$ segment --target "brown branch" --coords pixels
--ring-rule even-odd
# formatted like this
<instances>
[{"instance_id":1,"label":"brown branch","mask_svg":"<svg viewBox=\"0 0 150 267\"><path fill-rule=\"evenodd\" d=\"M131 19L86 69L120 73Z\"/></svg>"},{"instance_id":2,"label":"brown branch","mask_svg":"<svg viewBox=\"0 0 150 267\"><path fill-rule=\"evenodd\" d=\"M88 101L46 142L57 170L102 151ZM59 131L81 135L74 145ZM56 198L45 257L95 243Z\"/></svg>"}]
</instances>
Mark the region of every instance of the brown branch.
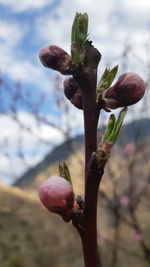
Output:
<instances>
[{"instance_id":1,"label":"brown branch","mask_svg":"<svg viewBox=\"0 0 150 267\"><path fill-rule=\"evenodd\" d=\"M106 162L105 158L101 154L96 153L97 149L97 128L100 111L96 102L96 94L97 72L97 67L101 56L99 52L89 42L87 44L85 64L85 68L78 70L80 71L73 76L78 83L82 93L84 120L85 142L85 191L84 208L81 214L76 216L73 220L73 224L77 229L80 235L82 241L84 257L85 267L96 267L100 266L100 262L98 262L97 235L97 206L98 192L100 181L104 171L104 167Z\"/></svg>"},{"instance_id":2,"label":"brown branch","mask_svg":"<svg viewBox=\"0 0 150 267\"><path fill-rule=\"evenodd\" d=\"M89 165L87 173L87 178L85 190L85 197L84 208L81 214L78 214L73 220L73 224L77 229L80 235L82 242L84 255L85 267L96 267L101 266L100 263L100 259L98 259L97 238L97 202L99 186L102 177L104 172L104 168L107 160L100 151L92 154L92 157L90 162Z\"/></svg>"}]
</instances>

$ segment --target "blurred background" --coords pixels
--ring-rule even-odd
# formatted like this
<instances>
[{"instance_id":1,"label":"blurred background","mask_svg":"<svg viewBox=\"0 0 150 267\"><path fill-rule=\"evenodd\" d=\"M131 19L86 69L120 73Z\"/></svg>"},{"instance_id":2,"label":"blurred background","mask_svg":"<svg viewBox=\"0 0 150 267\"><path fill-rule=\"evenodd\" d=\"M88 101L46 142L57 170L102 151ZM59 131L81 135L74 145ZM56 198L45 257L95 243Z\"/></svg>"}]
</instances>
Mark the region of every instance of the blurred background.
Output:
<instances>
[{"instance_id":1,"label":"blurred background","mask_svg":"<svg viewBox=\"0 0 150 267\"><path fill-rule=\"evenodd\" d=\"M39 52L42 48L51 44L58 45L70 54L70 40L72 23L76 12L87 12L89 16L89 37L102 54L97 77L100 78L106 67L113 67L118 64L119 68L117 78L123 73L132 71L137 73L145 80L147 87L145 97L134 107L130 107L119 139L112 152L112 156L108 162L99 193L98 214L98 234L99 250L102 260L102 267L127 267L146 267L150 266L150 218L149 214L150 182L150 109L149 105L150 65L150 0L104 0L81 0L74 0L70 1L58 0L0 0L0 158L0 266L5 267L65 267L69 266L78 267L83 266L82 253L80 241L75 229L70 224L66 225L58 216L49 214L41 205L38 198L38 188L42 181L52 175L58 175L58 163L66 161L71 170L76 194L83 195L84 191L83 179L84 165L84 155L83 118L82 111L75 109L63 96L63 76L42 66L38 57ZM104 130L109 114L102 112L99 127L100 135Z\"/></svg>"}]
</instances>

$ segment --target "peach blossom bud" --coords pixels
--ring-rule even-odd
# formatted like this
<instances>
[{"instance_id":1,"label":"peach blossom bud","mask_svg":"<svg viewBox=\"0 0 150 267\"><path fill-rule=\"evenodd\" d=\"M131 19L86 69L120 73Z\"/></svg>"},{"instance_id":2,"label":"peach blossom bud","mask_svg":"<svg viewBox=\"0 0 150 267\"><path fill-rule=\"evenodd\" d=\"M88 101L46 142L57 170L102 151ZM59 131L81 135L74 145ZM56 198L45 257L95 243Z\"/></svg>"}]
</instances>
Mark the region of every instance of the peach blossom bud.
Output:
<instances>
[{"instance_id":1,"label":"peach blossom bud","mask_svg":"<svg viewBox=\"0 0 150 267\"><path fill-rule=\"evenodd\" d=\"M74 95L79 87L77 83L74 78L70 77L72 78L66 78L64 81L64 85L63 83L64 87L64 93L66 97L66 98L70 100Z\"/></svg>"},{"instance_id":2,"label":"peach blossom bud","mask_svg":"<svg viewBox=\"0 0 150 267\"><path fill-rule=\"evenodd\" d=\"M39 191L39 196L41 201L46 208L50 211L58 214L61 215L64 221L69 222L71 219L73 211L74 198L74 194L73 189L70 183L62 177L57 176L53 176L49 178L40 186Z\"/></svg>"},{"instance_id":3,"label":"peach blossom bud","mask_svg":"<svg viewBox=\"0 0 150 267\"><path fill-rule=\"evenodd\" d=\"M81 92L79 88L74 95L70 100L71 103L77 108L82 110L83 109L82 98Z\"/></svg>"},{"instance_id":4,"label":"peach blossom bud","mask_svg":"<svg viewBox=\"0 0 150 267\"><path fill-rule=\"evenodd\" d=\"M105 101L105 106L106 108L115 109L121 107L129 106L134 104L138 102L144 96L145 90L145 84L143 80L140 76L135 73L131 72L121 75L115 85L105 90L103 94L103 98Z\"/></svg>"},{"instance_id":5,"label":"peach blossom bud","mask_svg":"<svg viewBox=\"0 0 150 267\"><path fill-rule=\"evenodd\" d=\"M53 45L46 47L42 49L39 55L39 57L42 63L45 67L50 68L54 70L58 71L63 74L67 74L65 75L71 74L70 70L69 70L71 63L71 58L64 50L57 46Z\"/></svg>"},{"instance_id":6,"label":"peach blossom bud","mask_svg":"<svg viewBox=\"0 0 150 267\"><path fill-rule=\"evenodd\" d=\"M81 90L80 89L78 84L75 80L74 78L67 78L66 80L65 78L64 85L64 92L65 96L69 99L72 104L79 109L83 109L82 98Z\"/></svg>"}]
</instances>

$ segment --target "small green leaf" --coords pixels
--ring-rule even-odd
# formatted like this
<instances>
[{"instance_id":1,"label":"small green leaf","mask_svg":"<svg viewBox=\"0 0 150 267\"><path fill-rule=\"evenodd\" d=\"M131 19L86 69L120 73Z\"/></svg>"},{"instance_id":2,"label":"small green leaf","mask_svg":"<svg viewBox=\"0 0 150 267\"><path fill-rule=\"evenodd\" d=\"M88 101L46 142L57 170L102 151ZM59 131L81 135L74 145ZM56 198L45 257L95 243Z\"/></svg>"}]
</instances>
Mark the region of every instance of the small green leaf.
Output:
<instances>
[{"instance_id":1,"label":"small green leaf","mask_svg":"<svg viewBox=\"0 0 150 267\"><path fill-rule=\"evenodd\" d=\"M127 107L125 108L123 108L119 114L117 121L114 114L111 114L110 118L109 119L108 124L106 128L105 132L100 144L100 148L104 150L106 154L110 155L110 150L117 140L123 123L125 116L127 112Z\"/></svg>"},{"instance_id":2,"label":"small green leaf","mask_svg":"<svg viewBox=\"0 0 150 267\"><path fill-rule=\"evenodd\" d=\"M113 131L113 130L115 126L116 119L114 114L111 114L109 118L109 120L104 134L103 138L102 142L103 140L103 142L107 140Z\"/></svg>"},{"instance_id":3,"label":"small green leaf","mask_svg":"<svg viewBox=\"0 0 150 267\"><path fill-rule=\"evenodd\" d=\"M88 27L88 17L87 13L82 14L77 12L72 26L71 39L71 49L72 63L75 64L83 63L84 62L85 50L86 43L88 34L87 35Z\"/></svg>"},{"instance_id":4,"label":"small green leaf","mask_svg":"<svg viewBox=\"0 0 150 267\"><path fill-rule=\"evenodd\" d=\"M64 178L72 185L72 181L69 169L66 163L65 162L61 165L60 163L59 166L59 176L63 177Z\"/></svg>"},{"instance_id":5,"label":"small green leaf","mask_svg":"<svg viewBox=\"0 0 150 267\"><path fill-rule=\"evenodd\" d=\"M113 145L115 143L119 135L123 122L127 112L127 107L126 107L124 108L123 108L119 114L118 118L115 125L115 129L113 135Z\"/></svg>"},{"instance_id":6,"label":"small green leaf","mask_svg":"<svg viewBox=\"0 0 150 267\"><path fill-rule=\"evenodd\" d=\"M111 133L107 139L107 141L112 142L110 143L115 144L115 142L116 142L120 132L122 124L123 124L123 121L127 112L127 108L123 108L119 114L117 121L116 121L113 129Z\"/></svg>"},{"instance_id":7,"label":"small green leaf","mask_svg":"<svg viewBox=\"0 0 150 267\"><path fill-rule=\"evenodd\" d=\"M112 69L111 70L106 68L100 80L98 85L97 96L97 103L99 100L99 95L103 92L108 88L110 87L116 76L118 69L118 65L117 65Z\"/></svg>"},{"instance_id":8,"label":"small green leaf","mask_svg":"<svg viewBox=\"0 0 150 267\"><path fill-rule=\"evenodd\" d=\"M63 168L61 164L59 164L59 176L63 177Z\"/></svg>"},{"instance_id":9,"label":"small green leaf","mask_svg":"<svg viewBox=\"0 0 150 267\"><path fill-rule=\"evenodd\" d=\"M88 17L87 13L82 14L77 12L72 26L71 41L72 42L79 42L79 45L82 45L82 41L83 42L85 41L87 37L88 21Z\"/></svg>"},{"instance_id":10,"label":"small green leaf","mask_svg":"<svg viewBox=\"0 0 150 267\"><path fill-rule=\"evenodd\" d=\"M108 83L108 87L110 87L116 76L118 69L118 65L117 65L112 69L110 70L107 81Z\"/></svg>"}]
</instances>

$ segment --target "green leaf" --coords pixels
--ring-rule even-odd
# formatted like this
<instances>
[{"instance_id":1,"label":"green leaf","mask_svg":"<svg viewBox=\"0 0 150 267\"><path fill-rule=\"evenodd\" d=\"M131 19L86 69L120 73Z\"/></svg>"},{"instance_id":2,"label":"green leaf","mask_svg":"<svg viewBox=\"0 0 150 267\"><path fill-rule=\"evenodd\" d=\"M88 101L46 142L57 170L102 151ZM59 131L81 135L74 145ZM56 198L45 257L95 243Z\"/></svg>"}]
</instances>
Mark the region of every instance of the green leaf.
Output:
<instances>
[{"instance_id":1,"label":"green leaf","mask_svg":"<svg viewBox=\"0 0 150 267\"><path fill-rule=\"evenodd\" d=\"M99 101L99 95L103 92L108 88L110 87L116 76L118 69L118 65L117 65L112 69L111 70L106 68L100 80L98 85L97 96L97 101Z\"/></svg>"},{"instance_id":2,"label":"green leaf","mask_svg":"<svg viewBox=\"0 0 150 267\"><path fill-rule=\"evenodd\" d=\"M72 185L72 181L69 169L66 163L65 162L61 165L60 163L59 166L59 176L63 177L64 178Z\"/></svg>"},{"instance_id":3,"label":"green leaf","mask_svg":"<svg viewBox=\"0 0 150 267\"><path fill-rule=\"evenodd\" d=\"M122 124L123 124L124 119L127 112L127 107L125 108L123 108L119 114L117 121L116 121L113 129L111 133L107 139L107 141L111 142L112 144L116 144L114 143L116 142L120 132Z\"/></svg>"},{"instance_id":4,"label":"green leaf","mask_svg":"<svg viewBox=\"0 0 150 267\"><path fill-rule=\"evenodd\" d=\"M86 43L88 34L87 35L88 27L88 17L87 13L82 14L77 12L72 26L71 39L71 52L72 60L73 64L77 64L82 63L84 62L85 50Z\"/></svg>"},{"instance_id":5,"label":"green leaf","mask_svg":"<svg viewBox=\"0 0 150 267\"><path fill-rule=\"evenodd\" d=\"M115 126L116 119L114 114L111 114L109 118L109 120L104 134L102 142L107 141L107 140L113 131L113 130Z\"/></svg>"},{"instance_id":6,"label":"green leaf","mask_svg":"<svg viewBox=\"0 0 150 267\"><path fill-rule=\"evenodd\" d=\"M77 12L72 26L71 41L72 42L79 42L79 45L82 45L82 41L83 42L85 41L87 37L88 21L88 17L87 13L82 14Z\"/></svg>"},{"instance_id":7,"label":"green leaf","mask_svg":"<svg viewBox=\"0 0 150 267\"><path fill-rule=\"evenodd\" d=\"M119 135L123 122L127 112L127 107L126 107L124 108L123 108L119 114L118 118L115 125L115 129L113 135L113 145L115 143Z\"/></svg>"},{"instance_id":8,"label":"green leaf","mask_svg":"<svg viewBox=\"0 0 150 267\"><path fill-rule=\"evenodd\" d=\"M62 165L60 163L59 165L59 176L63 177L64 174Z\"/></svg>"},{"instance_id":9,"label":"green leaf","mask_svg":"<svg viewBox=\"0 0 150 267\"><path fill-rule=\"evenodd\" d=\"M115 78L118 71L118 65L117 65L111 70L110 71L107 79L108 85L108 87L110 87Z\"/></svg>"},{"instance_id":10,"label":"green leaf","mask_svg":"<svg viewBox=\"0 0 150 267\"><path fill-rule=\"evenodd\" d=\"M105 132L100 144L100 148L104 150L106 154L110 155L110 150L117 140L123 123L125 116L127 112L127 107L125 108L123 108L119 114L117 121L114 114L111 114L111 115L108 122Z\"/></svg>"}]
</instances>

